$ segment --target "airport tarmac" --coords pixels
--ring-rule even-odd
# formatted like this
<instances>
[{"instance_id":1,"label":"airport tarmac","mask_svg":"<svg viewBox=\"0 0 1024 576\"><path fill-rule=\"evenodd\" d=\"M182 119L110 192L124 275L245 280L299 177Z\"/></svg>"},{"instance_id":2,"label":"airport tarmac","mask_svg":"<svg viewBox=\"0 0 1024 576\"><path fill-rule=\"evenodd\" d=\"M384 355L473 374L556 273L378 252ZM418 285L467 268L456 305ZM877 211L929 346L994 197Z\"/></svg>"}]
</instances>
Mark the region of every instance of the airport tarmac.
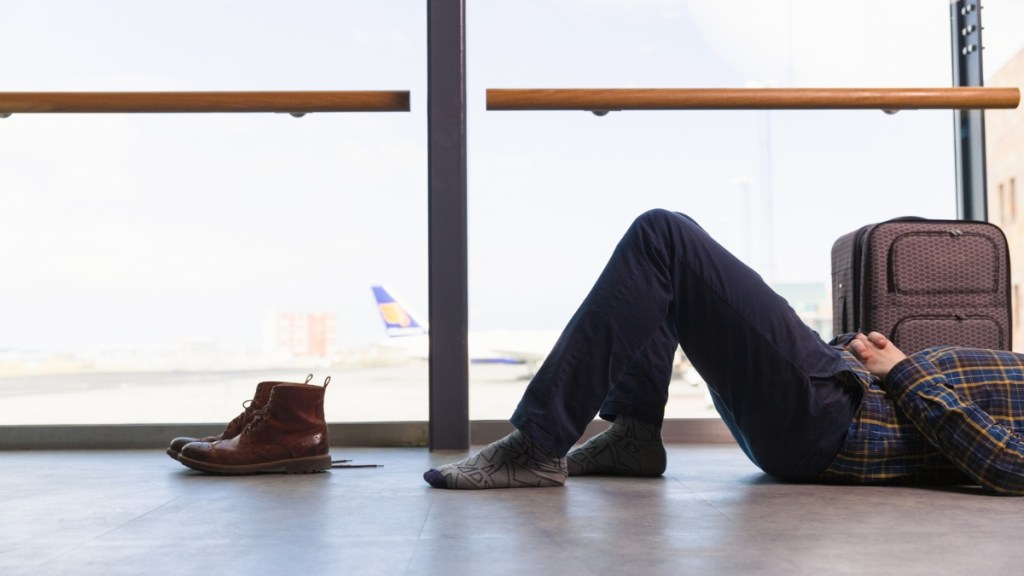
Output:
<instances>
[{"instance_id":1,"label":"airport tarmac","mask_svg":"<svg viewBox=\"0 0 1024 576\"><path fill-rule=\"evenodd\" d=\"M243 410L243 402L251 397L258 382L266 380L303 381L307 372L298 369L242 372L181 372L41 375L0 378L0 425L210 423L226 422ZM325 398L325 413L330 422L425 421L428 415L428 367L425 361L411 363L362 367L316 368L312 383L321 384L328 375L331 379ZM503 420L510 416L529 381L528 367L522 365L484 364L470 366L470 417L474 420ZM677 377L672 383L666 413L669 418L716 417L703 383Z\"/></svg>"}]
</instances>

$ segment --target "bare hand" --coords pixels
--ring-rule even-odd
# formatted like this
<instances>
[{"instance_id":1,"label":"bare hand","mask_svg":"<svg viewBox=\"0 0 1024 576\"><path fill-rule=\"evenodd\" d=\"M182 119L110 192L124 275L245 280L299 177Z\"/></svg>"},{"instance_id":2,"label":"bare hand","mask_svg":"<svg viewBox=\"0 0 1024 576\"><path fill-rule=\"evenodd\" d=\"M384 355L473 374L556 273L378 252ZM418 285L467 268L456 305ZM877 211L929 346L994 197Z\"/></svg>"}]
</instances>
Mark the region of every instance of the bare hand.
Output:
<instances>
[{"instance_id":1,"label":"bare hand","mask_svg":"<svg viewBox=\"0 0 1024 576\"><path fill-rule=\"evenodd\" d=\"M893 367L907 356L883 335L877 332L872 332L867 335L858 334L847 344L846 348L869 372L883 380Z\"/></svg>"}]
</instances>

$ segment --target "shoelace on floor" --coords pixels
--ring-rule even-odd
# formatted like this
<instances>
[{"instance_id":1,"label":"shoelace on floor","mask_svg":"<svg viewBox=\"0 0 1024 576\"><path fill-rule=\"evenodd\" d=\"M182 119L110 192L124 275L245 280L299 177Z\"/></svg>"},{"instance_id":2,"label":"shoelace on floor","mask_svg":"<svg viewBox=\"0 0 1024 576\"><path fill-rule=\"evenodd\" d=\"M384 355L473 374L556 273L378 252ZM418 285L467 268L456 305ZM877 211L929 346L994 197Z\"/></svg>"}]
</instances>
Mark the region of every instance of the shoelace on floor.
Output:
<instances>
[{"instance_id":1,"label":"shoelace on floor","mask_svg":"<svg viewBox=\"0 0 1024 576\"><path fill-rule=\"evenodd\" d=\"M383 467L382 465L374 464L348 464L353 461L349 459L344 459L340 460L332 460L332 468L368 468Z\"/></svg>"}]
</instances>

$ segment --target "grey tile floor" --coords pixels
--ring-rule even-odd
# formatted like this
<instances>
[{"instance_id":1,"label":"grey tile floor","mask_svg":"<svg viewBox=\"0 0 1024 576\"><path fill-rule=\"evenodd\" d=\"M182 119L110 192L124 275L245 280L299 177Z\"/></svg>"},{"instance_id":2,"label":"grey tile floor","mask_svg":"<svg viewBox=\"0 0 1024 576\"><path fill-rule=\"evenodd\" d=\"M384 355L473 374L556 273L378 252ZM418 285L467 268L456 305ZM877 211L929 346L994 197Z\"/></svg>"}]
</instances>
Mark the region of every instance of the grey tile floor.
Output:
<instances>
[{"instance_id":1,"label":"grey tile floor","mask_svg":"<svg viewBox=\"0 0 1024 576\"><path fill-rule=\"evenodd\" d=\"M661 479L574 478L564 488L462 492L430 489L421 479L423 469L461 457L418 449L338 448L332 454L383 468L337 469L319 475L220 477L190 472L159 451L0 452L0 574L372 574L459 575L810 574L1024 574L1024 499L983 496L973 490L884 487L839 487L777 483L761 474L734 446L672 445L669 451L669 471Z\"/></svg>"}]
</instances>

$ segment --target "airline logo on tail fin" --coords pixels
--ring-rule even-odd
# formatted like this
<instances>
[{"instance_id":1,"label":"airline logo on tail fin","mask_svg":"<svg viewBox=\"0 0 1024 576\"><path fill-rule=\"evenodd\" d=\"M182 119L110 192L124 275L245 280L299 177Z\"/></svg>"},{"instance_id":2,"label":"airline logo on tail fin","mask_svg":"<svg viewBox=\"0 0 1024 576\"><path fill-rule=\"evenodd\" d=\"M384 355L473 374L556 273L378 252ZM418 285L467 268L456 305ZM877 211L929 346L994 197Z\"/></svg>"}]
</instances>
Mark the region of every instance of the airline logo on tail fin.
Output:
<instances>
[{"instance_id":1,"label":"airline logo on tail fin","mask_svg":"<svg viewBox=\"0 0 1024 576\"><path fill-rule=\"evenodd\" d=\"M386 334L390 337L395 337L427 334L427 329L419 323L407 307L389 293L384 286L371 286L376 300L378 311L385 325Z\"/></svg>"}]
</instances>

